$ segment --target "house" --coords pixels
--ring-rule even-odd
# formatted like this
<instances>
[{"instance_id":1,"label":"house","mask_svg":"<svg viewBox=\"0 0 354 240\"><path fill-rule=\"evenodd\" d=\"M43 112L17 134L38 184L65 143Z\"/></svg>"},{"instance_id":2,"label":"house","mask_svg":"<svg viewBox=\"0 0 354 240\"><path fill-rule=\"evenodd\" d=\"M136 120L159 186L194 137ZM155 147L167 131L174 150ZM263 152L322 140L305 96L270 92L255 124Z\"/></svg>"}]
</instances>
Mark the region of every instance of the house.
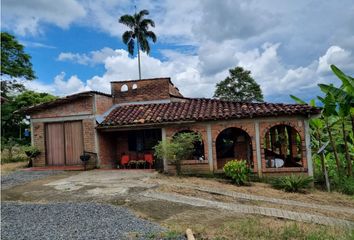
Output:
<instances>
[{"instance_id":1,"label":"house","mask_svg":"<svg viewBox=\"0 0 354 240\"><path fill-rule=\"evenodd\" d=\"M123 156L128 156L133 160L141 159L141 154L146 152L153 153L153 148L159 141L173 136L178 133L192 131L200 134L203 141L195 144L195 151L191 157L182 162L182 170L189 172L220 172L226 162L233 159L246 159L253 170L257 175L272 175L294 173L313 175L310 146L309 119L319 114L320 109L305 105L294 104L254 103L235 102L201 98L185 98L168 78L147 79L111 82L111 95L95 91L82 92L30 107L24 110L30 115L31 123L32 144L38 147L41 151L40 156L33 162L34 166L81 165L79 156L85 151L97 154L97 167L104 168L115 168ZM162 168L167 172L175 172L175 167L164 160Z\"/></svg>"}]
</instances>

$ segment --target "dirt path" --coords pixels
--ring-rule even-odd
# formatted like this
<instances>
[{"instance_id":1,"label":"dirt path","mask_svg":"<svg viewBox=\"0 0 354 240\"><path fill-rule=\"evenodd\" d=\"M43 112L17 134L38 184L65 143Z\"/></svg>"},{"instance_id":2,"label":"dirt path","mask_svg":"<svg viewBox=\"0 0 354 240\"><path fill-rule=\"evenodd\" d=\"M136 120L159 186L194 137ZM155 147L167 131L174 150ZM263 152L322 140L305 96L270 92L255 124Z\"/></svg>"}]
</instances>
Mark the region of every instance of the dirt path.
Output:
<instances>
[{"instance_id":1,"label":"dirt path","mask_svg":"<svg viewBox=\"0 0 354 240\"><path fill-rule=\"evenodd\" d=\"M256 195L241 193L233 191L230 191L218 188L206 187L201 186L180 184L166 183L166 185L177 186L175 187L186 188L196 190L213 194L223 195L224 196L228 196L237 199L243 199L256 201L260 201L278 204L308 208L315 209L321 209L327 211L342 212L352 214L354 215L354 210L353 208L333 206L334 205L322 205L292 200L288 200L276 198L272 198Z\"/></svg>"},{"instance_id":2,"label":"dirt path","mask_svg":"<svg viewBox=\"0 0 354 240\"><path fill-rule=\"evenodd\" d=\"M218 201L207 200L202 198L191 197L177 194L165 193L158 192L154 191L142 192L142 196L154 199L162 200L179 203L191 205L200 207L217 208L226 210L230 210L234 212L249 214L257 214L267 216L282 218L298 221L321 224L326 225L336 225L354 228L354 222L349 221L341 219L322 216L304 213L296 212L273 208L260 207L256 206L241 204L226 203Z\"/></svg>"}]
</instances>

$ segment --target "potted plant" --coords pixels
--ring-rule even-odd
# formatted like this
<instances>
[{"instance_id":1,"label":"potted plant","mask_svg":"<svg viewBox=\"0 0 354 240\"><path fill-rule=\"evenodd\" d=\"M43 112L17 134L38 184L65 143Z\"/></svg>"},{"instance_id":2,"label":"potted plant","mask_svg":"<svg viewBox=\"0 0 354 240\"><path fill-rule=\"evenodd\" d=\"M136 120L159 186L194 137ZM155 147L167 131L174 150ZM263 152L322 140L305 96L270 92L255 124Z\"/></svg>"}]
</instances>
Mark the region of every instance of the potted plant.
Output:
<instances>
[{"instance_id":1,"label":"potted plant","mask_svg":"<svg viewBox=\"0 0 354 240\"><path fill-rule=\"evenodd\" d=\"M38 155L39 157L40 151L37 147L33 146L26 146L24 149L24 151L26 155L29 159L29 162L28 167L32 167L33 165L33 159L37 157Z\"/></svg>"},{"instance_id":2,"label":"potted plant","mask_svg":"<svg viewBox=\"0 0 354 240\"><path fill-rule=\"evenodd\" d=\"M88 160L89 162L91 156L85 152L84 151L82 155L80 155L80 158L84 165L84 169L85 171L88 163Z\"/></svg>"}]
</instances>

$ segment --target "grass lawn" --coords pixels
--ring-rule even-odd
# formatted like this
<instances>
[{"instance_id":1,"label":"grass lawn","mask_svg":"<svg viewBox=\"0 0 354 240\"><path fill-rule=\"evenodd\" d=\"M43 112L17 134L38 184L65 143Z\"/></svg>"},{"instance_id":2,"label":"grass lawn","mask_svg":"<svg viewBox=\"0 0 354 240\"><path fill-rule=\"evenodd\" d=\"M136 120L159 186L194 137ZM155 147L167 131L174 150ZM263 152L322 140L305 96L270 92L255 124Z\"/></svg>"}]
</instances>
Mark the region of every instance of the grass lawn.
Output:
<instances>
[{"instance_id":1,"label":"grass lawn","mask_svg":"<svg viewBox=\"0 0 354 240\"><path fill-rule=\"evenodd\" d=\"M248 215L239 216L214 212L211 216L209 211L198 213L194 213L193 216L178 216L174 219L169 220L163 224L171 230L165 235L172 238L172 237L182 233L188 228L192 229L197 239L242 239L246 240L249 239L282 239L286 240L291 239L307 239L311 240L328 239L338 240L343 239L354 239L354 230L343 229L338 227L332 227L313 224L303 223L274 218Z\"/></svg>"}]
</instances>

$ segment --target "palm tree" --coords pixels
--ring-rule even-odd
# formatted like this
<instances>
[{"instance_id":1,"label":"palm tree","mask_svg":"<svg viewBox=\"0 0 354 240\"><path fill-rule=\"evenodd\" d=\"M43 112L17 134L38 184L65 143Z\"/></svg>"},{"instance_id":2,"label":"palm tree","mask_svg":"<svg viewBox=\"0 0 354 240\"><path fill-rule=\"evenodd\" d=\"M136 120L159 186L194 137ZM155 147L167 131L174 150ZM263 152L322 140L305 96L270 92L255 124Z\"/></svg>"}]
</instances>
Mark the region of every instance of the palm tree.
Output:
<instances>
[{"instance_id":1,"label":"palm tree","mask_svg":"<svg viewBox=\"0 0 354 240\"><path fill-rule=\"evenodd\" d=\"M135 41L136 41L138 52L138 61L139 75L139 79L141 79L140 53L140 49L148 54L149 54L150 50L149 41L147 40L151 39L155 43L157 39L155 33L149 30L149 26L155 27L154 21L150 19L145 19L144 16L149 15L149 10L141 10L140 12L133 15L124 15L120 17L119 22L129 27L131 29L123 33L122 38L123 42L127 45L129 54L134 55Z\"/></svg>"}]
</instances>

